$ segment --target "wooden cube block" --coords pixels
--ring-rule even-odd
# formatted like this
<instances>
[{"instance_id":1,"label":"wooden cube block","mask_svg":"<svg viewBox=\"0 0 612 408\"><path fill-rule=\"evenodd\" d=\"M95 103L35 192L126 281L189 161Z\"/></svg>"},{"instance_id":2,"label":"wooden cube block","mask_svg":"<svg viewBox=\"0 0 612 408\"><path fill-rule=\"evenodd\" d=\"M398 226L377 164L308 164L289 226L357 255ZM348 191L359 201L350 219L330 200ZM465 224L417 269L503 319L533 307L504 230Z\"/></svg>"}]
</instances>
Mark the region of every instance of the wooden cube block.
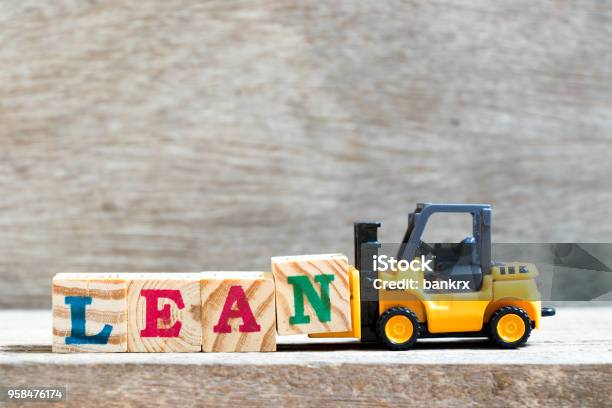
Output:
<instances>
[{"instance_id":1,"label":"wooden cube block","mask_svg":"<svg viewBox=\"0 0 612 408\"><path fill-rule=\"evenodd\" d=\"M326 255L313 255L272 257L272 270L274 275L276 290L277 330L279 335L306 333L338 332L351 330L350 294L347 257L340 254L330 254Z\"/></svg>"},{"instance_id":2,"label":"wooden cube block","mask_svg":"<svg viewBox=\"0 0 612 408\"><path fill-rule=\"evenodd\" d=\"M118 274L84 273L60 273L55 276L52 283L53 338L52 347L52 352L127 352L127 288L126 281Z\"/></svg>"},{"instance_id":3,"label":"wooden cube block","mask_svg":"<svg viewBox=\"0 0 612 408\"><path fill-rule=\"evenodd\" d=\"M200 273L140 273L138 274L126 274L128 306L128 352L194 352L201 351L201 334Z\"/></svg>"},{"instance_id":4,"label":"wooden cube block","mask_svg":"<svg viewBox=\"0 0 612 408\"><path fill-rule=\"evenodd\" d=\"M201 291L203 351L208 352L236 352L259 351L276 351L276 324L274 278L270 272L203 272L201 276Z\"/></svg>"}]
</instances>

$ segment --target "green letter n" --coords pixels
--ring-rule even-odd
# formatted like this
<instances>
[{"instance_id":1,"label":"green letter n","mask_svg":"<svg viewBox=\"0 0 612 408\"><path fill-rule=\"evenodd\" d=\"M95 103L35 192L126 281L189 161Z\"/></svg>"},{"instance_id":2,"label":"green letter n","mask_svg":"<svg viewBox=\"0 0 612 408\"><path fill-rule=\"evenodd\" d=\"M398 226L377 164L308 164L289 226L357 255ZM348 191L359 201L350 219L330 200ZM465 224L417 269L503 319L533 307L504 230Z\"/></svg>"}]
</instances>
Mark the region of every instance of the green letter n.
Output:
<instances>
[{"instance_id":1,"label":"green letter n","mask_svg":"<svg viewBox=\"0 0 612 408\"><path fill-rule=\"evenodd\" d=\"M331 307L329 293L329 284L336 278L331 274L321 274L314 277L315 282L319 283L321 290L321 295L319 296L307 276L292 276L288 277L288 283L293 285L295 315L290 317L289 322L291 325L306 324L310 323L310 316L304 315L304 296L306 296L315 311L320 322L329 322L331 319Z\"/></svg>"}]
</instances>

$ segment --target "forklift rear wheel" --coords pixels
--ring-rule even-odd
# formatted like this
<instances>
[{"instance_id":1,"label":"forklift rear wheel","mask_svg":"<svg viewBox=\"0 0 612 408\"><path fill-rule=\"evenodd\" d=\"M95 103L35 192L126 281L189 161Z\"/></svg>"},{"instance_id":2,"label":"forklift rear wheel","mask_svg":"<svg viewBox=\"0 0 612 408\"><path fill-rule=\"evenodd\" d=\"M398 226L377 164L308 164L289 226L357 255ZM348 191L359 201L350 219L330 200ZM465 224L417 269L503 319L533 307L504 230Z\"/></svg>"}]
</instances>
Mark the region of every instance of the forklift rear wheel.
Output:
<instances>
[{"instance_id":1,"label":"forklift rear wheel","mask_svg":"<svg viewBox=\"0 0 612 408\"><path fill-rule=\"evenodd\" d=\"M512 306L501 307L496 313L494 313L490 321L490 339L497 345L503 348L516 348L525 344L530 336L531 330L531 321L529 316L526 311L520 308Z\"/></svg>"},{"instance_id":2,"label":"forklift rear wheel","mask_svg":"<svg viewBox=\"0 0 612 408\"><path fill-rule=\"evenodd\" d=\"M416 314L407 308L399 307L394 307L385 311L379 318L377 328L378 334L387 348L394 350L405 350L411 348L417 340L419 332L419 322Z\"/></svg>"}]
</instances>

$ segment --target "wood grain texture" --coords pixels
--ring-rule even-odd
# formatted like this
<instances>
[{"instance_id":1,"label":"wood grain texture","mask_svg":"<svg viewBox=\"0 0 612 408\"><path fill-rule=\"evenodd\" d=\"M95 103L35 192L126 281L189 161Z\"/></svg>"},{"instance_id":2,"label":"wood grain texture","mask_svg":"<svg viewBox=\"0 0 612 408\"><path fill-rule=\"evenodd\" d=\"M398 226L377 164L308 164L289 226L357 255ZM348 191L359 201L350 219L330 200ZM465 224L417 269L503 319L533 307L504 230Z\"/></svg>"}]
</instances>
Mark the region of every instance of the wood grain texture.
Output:
<instances>
[{"instance_id":1,"label":"wood grain texture","mask_svg":"<svg viewBox=\"0 0 612 408\"><path fill-rule=\"evenodd\" d=\"M279 335L301 334L331 332L345 332L351 330L350 294L347 257L341 254L322 254L320 255L308 255L273 257L271 261L276 288L276 297L277 331ZM326 278L329 298L329 321L322 321L304 291L302 299L295 300L294 286L299 286L289 282L289 277L306 277L319 297L323 299L323 289L324 283L317 281L317 277L323 275L332 277ZM309 323L292 324L290 320L296 314L296 302L304 301L303 315L308 317Z\"/></svg>"},{"instance_id":2,"label":"wood grain texture","mask_svg":"<svg viewBox=\"0 0 612 408\"><path fill-rule=\"evenodd\" d=\"M191 271L229 269L267 270L270 256L292 253L352 252L352 222L363 219L383 220L380 238L390 243L401 239L407 215L417 201L483 202L494 204L494 240L501 242L611 241L612 97L612 3L598 0L503 0L324 2L157 0L64 1L2 1L0 7L0 307L49 307L51 278L57 271Z\"/></svg>"},{"instance_id":3,"label":"wood grain texture","mask_svg":"<svg viewBox=\"0 0 612 408\"><path fill-rule=\"evenodd\" d=\"M173 274L155 273L136 274L126 274L128 297L128 352L197 352L201 350L202 333L201 329L200 284L200 273L177 273ZM170 329L180 322L180 329L176 337L143 337L142 332L147 326L147 298L141 294L141 290L168 290L179 291L182 302L182 308L173 299L165 297L159 297L155 306L160 311L169 307L169 320L162 316L153 323L154 329Z\"/></svg>"},{"instance_id":4,"label":"wood grain texture","mask_svg":"<svg viewBox=\"0 0 612 408\"><path fill-rule=\"evenodd\" d=\"M67 402L56 405L68 407L99 406L114 408L140 405L146 400L148 408L178 406L184 407L223 406L262 407L281 406L366 408L376 406L412 406L436 408L491 407L595 408L609 407L612 403L611 383L612 365L497 365L465 364L461 365L363 364L357 362L350 364L305 365L289 364L246 364L242 365L152 364L140 365L127 362L123 364L91 364L75 365L66 370L63 366L38 364L10 365L0 364L0 370L6 383L59 383L68 385ZM18 404L20 408L38 408L50 405L34 402ZM93 384L82 380L93 377L98 380Z\"/></svg>"},{"instance_id":5,"label":"wood grain texture","mask_svg":"<svg viewBox=\"0 0 612 408\"><path fill-rule=\"evenodd\" d=\"M275 406L332 407L442 407L446 408L485 407L612 407L612 326L609 322L612 308L571 308L564 304L554 318L544 319L542 329L533 333L528 346L515 352L494 348L484 339L445 339L438 341L419 341L412 351L390 352L374 345L333 343L296 336L280 337L277 353L191 353L178 356L174 354L51 354L49 345L50 311L0 311L0 321L6 322L0 332L0 377L4 384L40 384L67 386L66 407L141 407L192 407L213 406L268 407ZM50 407L55 405L36 403L3 404L8 407ZM23 325L33 329L24 332Z\"/></svg>"},{"instance_id":6,"label":"wood grain texture","mask_svg":"<svg viewBox=\"0 0 612 408\"><path fill-rule=\"evenodd\" d=\"M60 273L54 277L52 287L53 338L52 347L52 352L127 352L127 288L126 281L118 274L90 273L86 274L72 273ZM107 344L66 344L66 338L72 335L71 306L65 303L66 296L91 297L91 303L86 306L86 314L85 335L92 336L100 333L106 325L113 326Z\"/></svg>"},{"instance_id":7,"label":"wood grain texture","mask_svg":"<svg viewBox=\"0 0 612 408\"><path fill-rule=\"evenodd\" d=\"M202 321L202 351L207 352L225 352L276 351L276 319L274 278L270 272L203 272L201 277ZM255 318L260 330L251 332L241 332L240 326L246 324L243 318L231 318L227 322L231 328L231 333L221 333L215 332L214 328L219 322L222 311L226 306L233 310L241 310L235 302L226 304L230 288L239 286L247 298L250 311Z\"/></svg>"}]
</instances>

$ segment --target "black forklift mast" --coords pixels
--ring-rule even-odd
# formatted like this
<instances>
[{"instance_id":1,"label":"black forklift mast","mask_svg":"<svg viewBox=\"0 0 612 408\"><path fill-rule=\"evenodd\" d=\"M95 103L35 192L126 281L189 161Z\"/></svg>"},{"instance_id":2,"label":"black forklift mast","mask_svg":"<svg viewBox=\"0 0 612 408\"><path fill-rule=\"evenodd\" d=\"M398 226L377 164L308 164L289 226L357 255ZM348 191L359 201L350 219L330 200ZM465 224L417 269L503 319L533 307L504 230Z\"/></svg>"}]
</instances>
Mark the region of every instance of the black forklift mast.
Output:
<instances>
[{"instance_id":1,"label":"black forklift mast","mask_svg":"<svg viewBox=\"0 0 612 408\"><path fill-rule=\"evenodd\" d=\"M376 329L376 326L379 315L379 298L378 291L374 287L373 281L378 278L378 272L373 269L373 257L378 254L378 250L380 246L377 236L378 227L382 226L380 222L354 222L355 267L359 271L360 281L361 313L361 341L366 342L375 342L379 341Z\"/></svg>"}]
</instances>

